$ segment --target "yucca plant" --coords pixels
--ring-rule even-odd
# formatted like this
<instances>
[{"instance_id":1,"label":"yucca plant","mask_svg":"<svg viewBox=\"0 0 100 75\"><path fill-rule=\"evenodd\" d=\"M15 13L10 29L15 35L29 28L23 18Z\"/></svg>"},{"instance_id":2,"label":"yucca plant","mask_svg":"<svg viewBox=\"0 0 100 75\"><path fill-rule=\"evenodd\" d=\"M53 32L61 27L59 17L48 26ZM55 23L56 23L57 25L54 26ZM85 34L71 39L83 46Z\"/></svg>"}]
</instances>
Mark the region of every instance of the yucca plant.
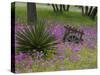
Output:
<instances>
[{"instance_id":1,"label":"yucca plant","mask_svg":"<svg viewBox=\"0 0 100 75\"><path fill-rule=\"evenodd\" d=\"M16 42L18 45L17 50L19 50L25 52L30 52L31 53L35 51L33 50L38 51L40 52L41 51L45 53L46 54L45 52L48 52L45 50L50 50L54 49L55 43L56 45L55 38L54 39L53 35L49 34L49 32L47 32L46 27L43 23L40 23L34 26L28 26L28 25L23 28L23 29L16 32L16 41L18 42Z\"/></svg>"}]
</instances>

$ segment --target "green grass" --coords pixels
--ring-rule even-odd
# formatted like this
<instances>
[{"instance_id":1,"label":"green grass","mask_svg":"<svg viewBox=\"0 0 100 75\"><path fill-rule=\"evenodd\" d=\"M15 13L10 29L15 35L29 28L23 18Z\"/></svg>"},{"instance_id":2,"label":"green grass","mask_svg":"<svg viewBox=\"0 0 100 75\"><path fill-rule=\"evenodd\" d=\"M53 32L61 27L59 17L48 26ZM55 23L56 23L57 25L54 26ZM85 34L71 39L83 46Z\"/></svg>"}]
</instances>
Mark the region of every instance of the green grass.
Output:
<instances>
[{"instance_id":1,"label":"green grass","mask_svg":"<svg viewBox=\"0 0 100 75\"><path fill-rule=\"evenodd\" d=\"M20 23L27 24L27 14L26 5L23 3L16 3L16 5L15 12L16 10L15 14L15 18L16 22Z\"/></svg>"},{"instance_id":2,"label":"green grass","mask_svg":"<svg viewBox=\"0 0 100 75\"><path fill-rule=\"evenodd\" d=\"M54 11L43 9L39 9L37 10L38 18L50 20L48 21L56 21L57 22L58 20L58 24L60 22L64 22L66 24L79 25L94 25L95 23L96 22L90 19L90 18L86 16L82 16L80 12L75 12L69 11L71 12L57 13L52 12Z\"/></svg>"},{"instance_id":3,"label":"green grass","mask_svg":"<svg viewBox=\"0 0 100 75\"><path fill-rule=\"evenodd\" d=\"M72 62L72 63L69 61L65 61L65 66L66 64L67 69L71 70L78 69L86 69L97 68L97 59L96 54L97 56L97 51L96 50L98 49L94 48L96 49L91 49L84 47L77 53L80 55L81 59L77 62Z\"/></svg>"},{"instance_id":4,"label":"green grass","mask_svg":"<svg viewBox=\"0 0 100 75\"><path fill-rule=\"evenodd\" d=\"M54 13L52 7L47 5L41 5L37 4L37 13L38 19L43 19L48 20L52 22L52 21L61 22L65 23L65 24L80 25L95 25L96 23L96 21L94 21L88 17L86 16L82 16L81 13L78 8L76 8L72 6L71 7L69 12L59 13ZM26 24L27 22L27 14L26 5L24 4L16 4L16 22L21 23L22 23Z\"/></svg>"}]
</instances>

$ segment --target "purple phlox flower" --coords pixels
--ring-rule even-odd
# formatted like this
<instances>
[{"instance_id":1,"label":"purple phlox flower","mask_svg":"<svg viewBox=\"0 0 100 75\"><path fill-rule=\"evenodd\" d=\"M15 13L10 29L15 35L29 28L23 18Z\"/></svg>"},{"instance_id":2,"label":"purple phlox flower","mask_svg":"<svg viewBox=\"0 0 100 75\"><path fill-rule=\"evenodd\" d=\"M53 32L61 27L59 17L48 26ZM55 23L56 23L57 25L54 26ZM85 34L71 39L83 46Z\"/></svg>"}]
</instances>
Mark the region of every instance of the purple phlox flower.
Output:
<instances>
[{"instance_id":1,"label":"purple phlox flower","mask_svg":"<svg viewBox=\"0 0 100 75\"><path fill-rule=\"evenodd\" d=\"M94 48L95 44L95 41L93 40L88 39L87 41L86 39L86 44L88 48Z\"/></svg>"},{"instance_id":2,"label":"purple phlox flower","mask_svg":"<svg viewBox=\"0 0 100 75\"><path fill-rule=\"evenodd\" d=\"M57 57L61 60L64 60L64 56L59 56Z\"/></svg>"},{"instance_id":3,"label":"purple phlox flower","mask_svg":"<svg viewBox=\"0 0 100 75\"><path fill-rule=\"evenodd\" d=\"M83 30L85 35L88 36L90 36L95 37L97 34L97 28L95 27L91 27L83 26L85 27L82 26L79 28Z\"/></svg>"},{"instance_id":4,"label":"purple phlox flower","mask_svg":"<svg viewBox=\"0 0 100 75\"><path fill-rule=\"evenodd\" d=\"M63 26L59 25L53 25L55 26L51 26L48 30L50 33L54 35L54 36L57 40L62 38L63 34L65 30Z\"/></svg>"},{"instance_id":5,"label":"purple phlox flower","mask_svg":"<svg viewBox=\"0 0 100 75\"><path fill-rule=\"evenodd\" d=\"M81 42L80 44L70 43L68 44L67 44L70 49L74 52L76 52L80 50L81 50L82 46Z\"/></svg>"},{"instance_id":6,"label":"purple phlox flower","mask_svg":"<svg viewBox=\"0 0 100 75\"><path fill-rule=\"evenodd\" d=\"M40 58L44 55L43 52L35 52L34 55L35 57Z\"/></svg>"},{"instance_id":7,"label":"purple phlox flower","mask_svg":"<svg viewBox=\"0 0 100 75\"><path fill-rule=\"evenodd\" d=\"M15 27L15 32L22 30L25 31L23 30L27 27L28 28L32 27L30 25L20 24L16 24Z\"/></svg>"},{"instance_id":8,"label":"purple phlox flower","mask_svg":"<svg viewBox=\"0 0 100 75\"><path fill-rule=\"evenodd\" d=\"M28 64L32 65L33 61L32 59L30 60L29 60Z\"/></svg>"},{"instance_id":9,"label":"purple phlox flower","mask_svg":"<svg viewBox=\"0 0 100 75\"><path fill-rule=\"evenodd\" d=\"M92 27L86 26L81 26L80 29L82 29L84 32L83 39L83 41L84 39L83 44L89 48L94 48L94 45L95 47L97 36L96 38L97 34L97 27L95 26L90 26Z\"/></svg>"},{"instance_id":10,"label":"purple phlox flower","mask_svg":"<svg viewBox=\"0 0 100 75\"><path fill-rule=\"evenodd\" d=\"M24 29L25 26L23 25L15 25L15 30L16 32L20 30L20 29Z\"/></svg>"},{"instance_id":11,"label":"purple phlox flower","mask_svg":"<svg viewBox=\"0 0 100 75\"><path fill-rule=\"evenodd\" d=\"M51 63L53 63L55 61L51 59L51 60L48 61Z\"/></svg>"},{"instance_id":12,"label":"purple phlox flower","mask_svg":"<svg viewBox=\"0 0 100 75\"><path fill-rule=\"evenodd\" d=\"M23 53L19 53L21 54L15 56L16 63L18 63L27 57L27 55Z\"/></svg>"}]
</instances>

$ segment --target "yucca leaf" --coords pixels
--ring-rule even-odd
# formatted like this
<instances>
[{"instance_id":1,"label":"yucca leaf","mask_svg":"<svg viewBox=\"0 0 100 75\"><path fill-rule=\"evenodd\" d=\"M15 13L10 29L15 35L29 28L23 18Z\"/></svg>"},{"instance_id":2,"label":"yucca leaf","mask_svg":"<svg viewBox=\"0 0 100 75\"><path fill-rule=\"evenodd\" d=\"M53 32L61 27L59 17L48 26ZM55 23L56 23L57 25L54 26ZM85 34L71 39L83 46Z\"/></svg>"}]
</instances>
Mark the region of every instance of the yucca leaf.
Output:
<instances>
[{"instance_id":1,"label":"yucca leaf","mask_svg":"<svg viewBox=\"0 0 100 75\"><path fill-rule=\"evenodd\" d=\"M54 47L56 43L56 42L53 35L52 35L47 32L46 31L46 26L42 23L40 23L34 26L25 26L24 29L20 30L16 33L16 41L18 42L16 42L19 46L17 48L22 51L28 52L34 50L34 49L38 51L50 50L50 49L54 48Z\"/></svg>"}]
</instances>

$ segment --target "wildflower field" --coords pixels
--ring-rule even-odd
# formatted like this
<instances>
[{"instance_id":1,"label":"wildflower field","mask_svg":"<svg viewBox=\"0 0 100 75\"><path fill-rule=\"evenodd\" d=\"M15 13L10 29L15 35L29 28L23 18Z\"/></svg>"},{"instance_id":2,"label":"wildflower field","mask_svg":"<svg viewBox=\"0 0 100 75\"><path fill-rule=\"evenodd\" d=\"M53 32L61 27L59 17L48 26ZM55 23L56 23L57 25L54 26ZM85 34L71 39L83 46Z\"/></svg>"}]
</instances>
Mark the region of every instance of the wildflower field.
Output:
<instances>
[{"instance_id":1,"label":"wildflower field","mask_svg":"<svg viewBox=\"0 0 100 75\"><path fill-rule=\"evenodd\" d=\"M15 33L16 31L15 38L15 48L16 46L15 55L15 67L16 73L35 72L41 72L56 71L71 70L88 69L97 68L97 30L96 19L94 20L86 16L83 16L79 13L82 11L78 8L73 6L71 6L69 12L60 13L56 14L52 11L52 7L45 5L37 4L37 16L39 20L43 19L43 22L40 22L35 25L28 25L27 23L27 19L26 15L27 13L26 8L26 4L24 3L16 3L16 15ZM74 30L67 34L66 34L66 30L65 26L68 27L68 26ZM80 35L81 34L76 32L79 31L84 33L82 36L82 37ZM69 35L70 36L66 36L65 38L65 35ZM81 40L80 37L83 38Z\"/></svg>"}]
</instances>

